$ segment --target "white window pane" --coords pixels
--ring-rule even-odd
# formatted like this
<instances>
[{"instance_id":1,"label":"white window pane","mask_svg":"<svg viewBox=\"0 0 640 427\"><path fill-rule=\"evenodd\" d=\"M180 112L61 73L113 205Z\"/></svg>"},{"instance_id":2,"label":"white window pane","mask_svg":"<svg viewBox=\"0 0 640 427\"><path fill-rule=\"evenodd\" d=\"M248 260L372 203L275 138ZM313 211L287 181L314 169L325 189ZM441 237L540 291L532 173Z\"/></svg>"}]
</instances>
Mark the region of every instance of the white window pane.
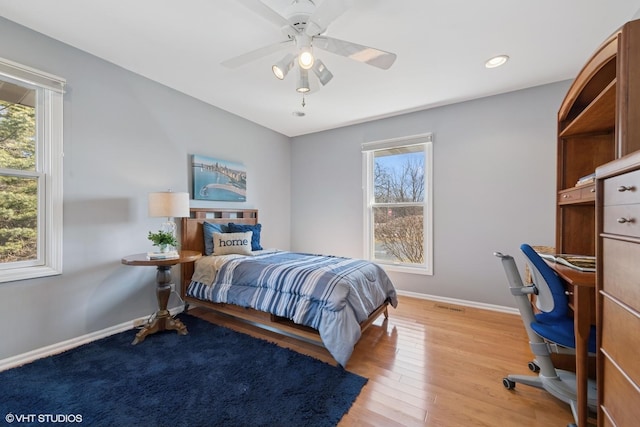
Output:
<instances>
[{"instance_id":1,"label":"white window pane","mask_svg":"<svg viewBox=\"0 0 640 427\"><path fill-rule=\"evenodd\" d=\"M376 203L424 202L425 176L425 170L424 165L425 159L423 146L410 146L375 151L374 156L374 197Z\"/></svg>"},{"instance_id":2,"label":"white window pane","mask_svg":"<svg viewBox=\"0 0 640 427\"><path fill-rule=\"evenodd\" d=\"M22 170L35 170L36 166L36 119L33 104L35 97L35 91L5 82L0 81L0 168Z\"/></svg>"},{"instance_id":3,"label":"white window pane","mask_svg":"<svg viewBox=\"0 0 640 427\"><path fill-rule=\"evenodd\" d=\"M422 206L403 206L401 207L373 207L374 219L374 260L397 263L424 264L424 210Z\"/></svg>"},{"instance_id":4,"label":"white window pane","mask_svg":"<svg viewBox=\"0 0 640 427\"><path fill-rule=\"evenodd\" d=\"M0 263L7 263L37 260L37 251L38 231L37 227L38 213L38 178L7 176L0 176Z\"/></svg>"}]
</instances>

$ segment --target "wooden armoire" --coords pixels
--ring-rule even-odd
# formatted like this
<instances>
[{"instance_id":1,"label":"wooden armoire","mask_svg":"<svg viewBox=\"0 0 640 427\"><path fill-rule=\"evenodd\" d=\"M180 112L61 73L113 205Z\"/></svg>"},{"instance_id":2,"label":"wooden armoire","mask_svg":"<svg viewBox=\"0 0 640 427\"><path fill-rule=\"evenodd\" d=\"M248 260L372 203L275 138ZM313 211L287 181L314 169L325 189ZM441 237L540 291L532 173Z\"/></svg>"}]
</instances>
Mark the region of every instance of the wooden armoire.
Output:
<instances>
[{"instance_id":1,"label":"wooden armoire","mask_svg":"<svg viewBox=\"0 0 640 427\"><path fill-rule=\"evenodd\" d=\"M598 426L625 426L640 425L640 335L640 150L640 44L640 19L627 23L606 40L584 66L567 93L558 114L558 137L556 247L558 253L597 255L595 300L598 350L597 354ZM589 176L595 173L595 182L589 184Z\"/></svg>"}]
</instances>

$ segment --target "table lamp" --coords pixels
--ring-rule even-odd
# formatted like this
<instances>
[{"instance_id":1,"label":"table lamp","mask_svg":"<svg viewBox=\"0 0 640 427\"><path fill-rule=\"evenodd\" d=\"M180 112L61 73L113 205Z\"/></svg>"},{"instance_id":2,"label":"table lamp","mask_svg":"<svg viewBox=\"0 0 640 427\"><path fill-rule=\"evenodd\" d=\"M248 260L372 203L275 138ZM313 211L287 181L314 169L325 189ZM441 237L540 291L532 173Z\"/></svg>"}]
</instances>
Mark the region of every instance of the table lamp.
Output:
<instances>
[{"instance_id":1,"label":"table lamp","mask_svg":"<svg viewBox=\"0 0 640 427\"><path fill-rule=\"evenodd\" d=\"M189 202L189 193L185 192L177 192L167 191L165 192L156 192L148 194L148 213L150 217L167 217L167 221L161 225L161 230L172 233L175 236L176 225L172 218L179 217L190 217Z\"/></svg>"}]
</instances>

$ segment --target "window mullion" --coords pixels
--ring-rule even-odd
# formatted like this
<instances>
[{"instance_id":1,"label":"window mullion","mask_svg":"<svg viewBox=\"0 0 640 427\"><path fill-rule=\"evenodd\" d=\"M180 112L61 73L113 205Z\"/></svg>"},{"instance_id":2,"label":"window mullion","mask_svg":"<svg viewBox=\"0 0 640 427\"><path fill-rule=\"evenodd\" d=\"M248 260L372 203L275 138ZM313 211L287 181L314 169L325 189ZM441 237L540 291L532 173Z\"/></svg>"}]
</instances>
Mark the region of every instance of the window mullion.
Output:
<instances>
[{"instance_id":1,"label":"window mullion","mask_svg":"<svg viewBox=\"0 0 640 427\"><path fill-rule=\"evenodd\" d=\"M405 206L409 207L413 206L418 207L424 206L426 204L423 202L405 202L389 203L391 202L383 203L377 203L373 202L370 206L375 207L403 207Z\"/></svg>"}]
</instances>

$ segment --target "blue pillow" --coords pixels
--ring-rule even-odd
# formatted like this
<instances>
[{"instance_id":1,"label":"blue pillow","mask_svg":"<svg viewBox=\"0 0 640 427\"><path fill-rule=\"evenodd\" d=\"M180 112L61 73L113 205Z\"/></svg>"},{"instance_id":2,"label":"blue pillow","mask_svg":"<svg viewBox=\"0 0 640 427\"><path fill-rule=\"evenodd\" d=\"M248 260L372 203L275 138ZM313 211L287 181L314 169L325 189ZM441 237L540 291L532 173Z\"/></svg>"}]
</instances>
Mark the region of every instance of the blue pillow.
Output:
<instances>
[{"instance_id":1,"label":"blue pillow","mask_svg":"<svg viewBox=\"0 0 640 427\"><path fill-rule=\"evenodd\" d=\"M203 222L203 231L205 254L207 256L213 254L214 250L213 233L224 233L228 231L227 225L221 224L216 224L207 222Z\"/></svg>"},{"instance_id":2,"label":"blue pillow","mask_svg":"<svg viewBox=\"0 0 640 427\"><path fill-rule=\"evenodd\" d=\"M251 231L253 232L251 241L252 251L261 250L263 249L260 243L261 224L251 225L228 223L228 232L244 232Z\"/></svg>"}]
</instances>

